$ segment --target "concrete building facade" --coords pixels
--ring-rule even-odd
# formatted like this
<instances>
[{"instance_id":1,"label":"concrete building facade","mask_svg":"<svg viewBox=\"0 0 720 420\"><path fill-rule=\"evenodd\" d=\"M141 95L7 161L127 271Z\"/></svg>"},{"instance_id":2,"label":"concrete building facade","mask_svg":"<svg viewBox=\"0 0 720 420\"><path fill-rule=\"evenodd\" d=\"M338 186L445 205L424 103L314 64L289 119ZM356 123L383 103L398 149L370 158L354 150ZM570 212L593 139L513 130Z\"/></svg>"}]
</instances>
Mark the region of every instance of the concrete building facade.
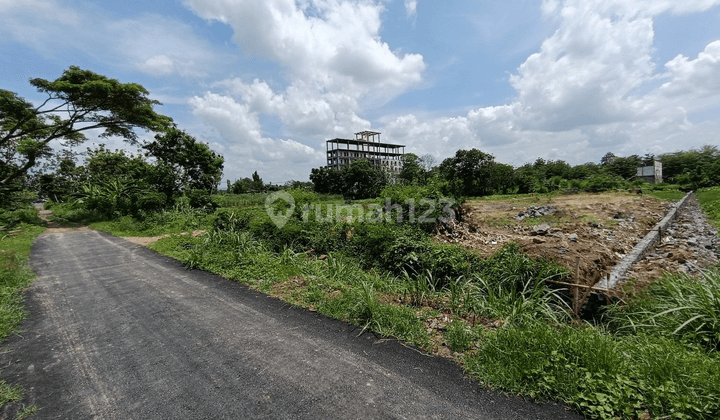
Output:
<instances>
[{"instance_id":1,"label":"concrete building facade","mask_svg":"<svg viewBox=\"0 0 720 420\"><path fill-rule=\"evenodd\" d=\"M651 183L663 183L662 172L662 163L656 159L653 166L638 167L636 176L646 182Z\"/></svg>"},{"instance_id":2,"label":"concrete building facade","mask_svg":"<svg viewBox=\"0 0 720 420\"><path fill-rule=\"evenodd\" d=\"M358 159L367 159L371 166L385 170L390 173L395 175L399 174L402 168L402 156L404 153L404 145L385 143L380 142L380 133L371 131L362 131L355 134L355 139L343 139L337 138L326 141L327 163L328 168L340 169Z\"/></svg>"}]
</instances>

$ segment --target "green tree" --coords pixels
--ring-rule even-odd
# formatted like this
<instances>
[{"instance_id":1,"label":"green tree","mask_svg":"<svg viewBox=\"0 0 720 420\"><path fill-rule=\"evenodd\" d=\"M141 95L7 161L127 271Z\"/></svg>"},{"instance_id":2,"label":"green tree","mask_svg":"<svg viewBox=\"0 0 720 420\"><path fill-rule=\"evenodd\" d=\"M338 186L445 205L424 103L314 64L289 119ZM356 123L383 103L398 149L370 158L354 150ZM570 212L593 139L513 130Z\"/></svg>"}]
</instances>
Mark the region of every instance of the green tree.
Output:
<instances>
[{"instance_id":1,"label":"green tree","mask_svg":"<svg viewBox=\"0 0 720 420\"><path fill-rule=\"evenodd\" d=\"M172 119L156 113L152 108L160 102L147 98L148 91L139 84L123 83L72 65L61 77L53 81L37 78L29 80L31 84L48 97L37 107L10 91L0 90L0 187L8 185L18 178L23 176L43 158L51 154L49 143L53 140L62 140L67 145L77 145L86 140L84 132L90 130L100 130L100 138L121 137L131 143L137 143L136 128L159 132L172 126Z\"/></svg>"},{"instance_id":2,"label":"green tree","mask_svg":"<svg viewBox=\"0 0 720 420\"><path fill-rule=\"evenodd\" d=\"M611 176L617 176L627 180L637 175L637 168L644 166L642 158L637 155L632 155L627 157L620 157L616 156L610 161L603 164L603 169L605 173Z\"/></svg>"},{"instance_id":3,"label":"green tree","mask_svg":"<svg viewBox=\"0 0 720 420\"><path fill-rule=\"evenodd\" d=\"M356 159L349 165L344 166L341 170L341 177L343 184L342 193L346 196L352 199L361 199L378 197L382 190L389 182L389 177L388 173L381 169L371 166L367 159Z\"/></svg>"},{"instance_id":4,"label":"green tree","mask_svg":"<svg viewBox=\"0 0 720 420\"><path fill-rule=\"evenodd\" d=\"M439 171L441 175L448 183L449 193L458 196L478 196L487 195L492 193L492 188L490 182L490 177L493 165L495 165L494 156L474 148L470 150L458 150L454 157L447 158L439 165Z\"/></svg>"},{"instance_id":5,"label":"green tree","mask_svg":"<svg viewBox=\"0 0 720 420\"><path fill-rule=\"evenodd\" d=\"M693 189L716 185L720 185L720 151L717 146L706 145L697 150L681 151L672 153L664 154L659 157L662 163L663 169L663 178L666 182L677 183Z\"/></svg>"},{"instance_id":6,"label":"green tree","mask_svg":"<svg viewBox=\"0 0 720 420\"><path fill-rule=\"evenodd\" d=\"M427 173L424 167L422 166L423 162L418 156L412 153L407 153L402 156L402 165L403 165L398 177L401 182L406 185L424 185L426 180Z\"/></svg>"},{"instance_id":7,"label":"green tree","mask_svg":"<svg viewBox=\"0 0 720 420\"><path fill-rule=\"evenodd\" d=\"M235 194L243 194L249 192L252 186L252 180L247 177L240 179L235 181L229 188L228 192Z\"/></svg>"},{"instance_id":8,"label":"green tree","mask_svg":"<svg viewBox=\"0 0 720 420\"><path fill-rule=\"evenodd\" d=\"M216 191L222 176L224 161L223 157L215 152L206 144L198 141L192 136L181 130L172 127L163 133L156 135L154 141L144 146L148 153L157 159L155 175L163 180L157 184L164 185L163 192L169 197L189 190L202 190L209 194Z\"/></svg>"},{"instance_id":9,"label":"green tree","mask_svg":"<svg viewBox=\"0 0 720 420\"><path fill-rule=\"evenodd\" d=\"M257 191L258 192L263 190L264 188L264 184L262 179L258 174L256 170L252 175L252 181L250 186L251 190Z\"/></svg>"},{"instance_id":10,"label":"green tree","mask_svg":"<svg viewBox=\"0 0 720 420\"><path fill-rule=\"evenodd\" d=\"M316 193L325 194L342 194L344 186L342 174L339 170L333 168L321 167L319 168L314 168L311 170L310 179L313 185L313 188Z\"/></svg>"},{"instance_id":11,"label":"green tree","mask_svg":"<svg viewBox=\"0 0 720 420\"><path fill-rule=\"evenodd\" d=\"M491 167L489 183L493 193L498 194L507 194L513 192L516 186L515 179L515 173L514 169L511 165L496 163Z\"/></svg>"}]
</instances>

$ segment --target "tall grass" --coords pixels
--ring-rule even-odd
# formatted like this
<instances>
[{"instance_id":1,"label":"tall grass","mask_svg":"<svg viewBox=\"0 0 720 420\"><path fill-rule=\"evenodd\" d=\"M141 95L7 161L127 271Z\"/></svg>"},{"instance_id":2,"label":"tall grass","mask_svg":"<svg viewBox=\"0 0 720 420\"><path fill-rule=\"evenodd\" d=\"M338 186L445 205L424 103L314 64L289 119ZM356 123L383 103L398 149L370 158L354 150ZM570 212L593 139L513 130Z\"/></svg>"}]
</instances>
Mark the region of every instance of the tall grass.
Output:
<instances>
[{"instance_id":1,"label":"tall grass","mask_svg":"<svg viewBox=\"0 0 720 420\"><path fill-rule=\"evenodd\" d=\"M647 412L651 418L716 419L720 414L720 361L716 354L709 354L699 349L689 349L671 338L642 335L619 339L597 328L550 324L543 322L527 322L522 324L511 323L495 331L483 332L482 346L477 352L466 357L465 368L484 383L540 400L559 399L572 405L587 417L592 419L639 418Z\"/></svg>"},{"instance_id":2,"label":"tall grass","mask_svg":"<svg viewBox=\"0 0 720 420\"><path fill-rule=\"evenodd\" d=\"M528 279L523 283L511 282L491 282L478 277L477 282L478 286L472 298L472 308L475 313L493 319L500 319L513 322L522 322L543 319L557 324L569 320L569 309L563 299L559 296L559 292L546 287L543 279Z\"/></svg>"},{"instance_id":3,"label":"tall grass","mask_svg":"<svg viewBox=\"0 0 720 420\"><path fill-rule=\"evenodd\" d=\"M27 315L23 303L24 297L20 290L24 289L34 280L35 276L33 272L26 264L33 241L45 228L41 226L22 224L16 228L12 234L0 231L0 341L5 339Z\"/></svg>"},{"instance_id":4,"label":"tall grass","mask_svg":"<svg viewBox=\"0 0 720 420\"><path fill-rule=\"evenodd\" d=\"M701 206L708 219L714 224L716 228L720 229L720 186L715 187L705 188L697 191L696 195Z\"/></svg>"},{"instance_id":5,"label":"tall grass","mask_svg":"<svg viewBox=\"0 0 720 420\"><path fill-rule=\"evenodd\" d=\"M269 193L247 193L245 194L223 194L213 195L213 200L218 203L222 207L236 207L259 206L264 205L267 197Z\"/></svg>"},{"instance_id":6,"label":"tall grass","mask_svg":"<svg viewBox=\"0 0 720 420\"><path fill-rule=\"evenodd\" d=\"M637 297L626 305L613 307L609 314L613 328L620 333L633 333L644 332L661 335L676 336L690 343L700 344L711 350L718 350L720 343L720 268L716 267L705 271L701 279L697 279L685 274L667 274L662 278L652 283L644 294Z\"/></svg>"}]
</instances>

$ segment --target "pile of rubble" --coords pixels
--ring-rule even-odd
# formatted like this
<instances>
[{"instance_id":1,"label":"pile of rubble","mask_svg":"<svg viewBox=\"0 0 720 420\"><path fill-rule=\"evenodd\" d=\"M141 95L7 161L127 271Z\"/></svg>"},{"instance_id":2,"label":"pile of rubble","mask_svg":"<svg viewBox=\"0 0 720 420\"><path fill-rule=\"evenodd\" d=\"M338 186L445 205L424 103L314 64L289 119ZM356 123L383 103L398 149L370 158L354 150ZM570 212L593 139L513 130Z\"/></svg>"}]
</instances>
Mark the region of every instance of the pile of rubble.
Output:
<instances>
[{"instance_id":1,"label":"pile of rubble","mask_svg":"<svg viewBox=\"0 0 720 420\"><path fill-rule=\"evenodd\" d=\"M513 218L519 222L526 218L534 218L542 216L546 216L554 213L557 209L551 206L531 206L525 211L519 213Z\"/></svg>"},{"instance_id":2,"label":"pile of rubble","mask_svg":"<svg viewBox=\"0 0 720 420\"><path fill-rule=\"evenodd\" d=\"M649 248L644 257L628 271L625 278L636 278L641 280L658 276L662 271L681 272L695 274L704 268L717 265L720 260L720 241L716 229L708 222L695 197L690 197L686 205L678 211L678 215L662 233L661 239L653 247Z\"/></svg>"}]
</instances>

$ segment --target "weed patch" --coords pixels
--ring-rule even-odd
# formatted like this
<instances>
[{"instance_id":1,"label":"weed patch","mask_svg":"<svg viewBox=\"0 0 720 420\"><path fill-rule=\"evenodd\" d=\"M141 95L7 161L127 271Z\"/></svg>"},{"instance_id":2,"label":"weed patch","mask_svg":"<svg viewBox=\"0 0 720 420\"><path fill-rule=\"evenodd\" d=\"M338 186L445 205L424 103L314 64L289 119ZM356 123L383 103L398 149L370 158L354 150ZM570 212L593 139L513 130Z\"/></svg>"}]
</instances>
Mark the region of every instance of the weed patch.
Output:
<instances>
[{"instance_id":1,"label":"weed patch","mask_svg":"<svg viewBox=\"0 0 720 420\"><path fill-rule=\"evenodd\" d=\"M470 373L485 383L540 400L559 399L568 402L589 418L605 419L622 418L639 418L646 412L653 418L717 418L720 406L720 360L698 349L689 349L669 338L646 336L636 336L620 340L601 330L584 326L555 326L545 323L535 322L523 324L509 324L502 328L484 333L481 348L473 355L466 357L465 366Z\"/></svg>"},{"instance_id":2,"label":"weed patch","mask_svg":"<svg viewBox=\"0 0 720 420\"><path fill-rule=\"evenodd\" d=\"M26 264L33 241L45 228L41 226L22 223L14 228L12 236L0 230L0 342L4 341L8 335L16 331L18 325L27 317L28 312L24 305L24 295L21 291L29 286L35 278L35 274ZM0 408L9 402L19 401L22 397L22 387L9 385L4 381L0 381Z\"/></svg>"}]
</instances>

